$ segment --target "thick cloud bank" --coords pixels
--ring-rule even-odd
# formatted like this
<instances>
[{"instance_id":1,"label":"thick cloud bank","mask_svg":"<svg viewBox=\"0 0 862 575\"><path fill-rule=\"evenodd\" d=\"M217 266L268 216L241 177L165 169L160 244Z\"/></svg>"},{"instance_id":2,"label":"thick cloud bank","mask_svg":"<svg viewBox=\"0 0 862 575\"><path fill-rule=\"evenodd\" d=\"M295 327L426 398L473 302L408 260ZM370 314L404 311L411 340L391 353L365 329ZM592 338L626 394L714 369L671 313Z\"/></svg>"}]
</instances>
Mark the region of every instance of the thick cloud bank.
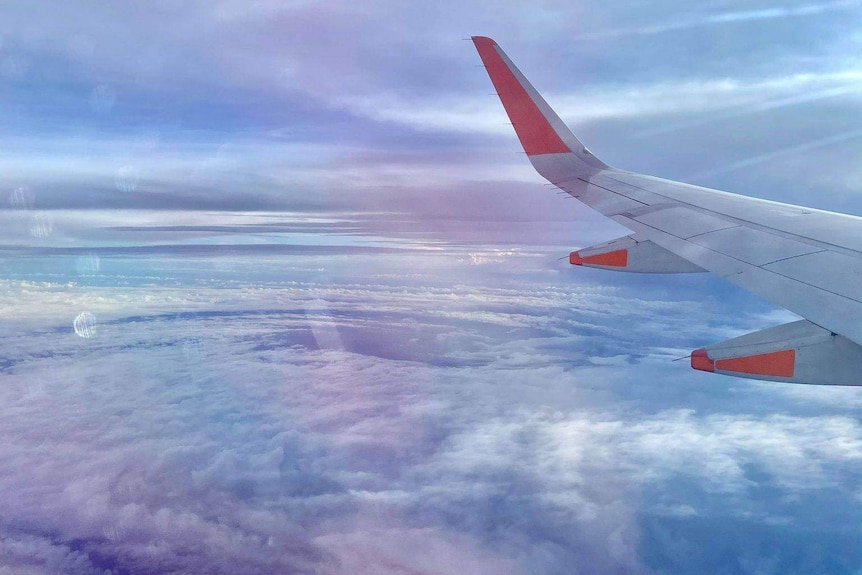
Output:
<instances>
[{"instance_id":1,"label":"thick cloud bank","mask_svg":"<svg viewBox=\"0 0 862 575\"><path fill-rule=\"evenodd\" d=\"M551 192L526 161L470 43L460 40L474 34L493 35L597 155L613 165L783 201L860 213L860 2L853 0L666 2L377 2L246 0L58 3L30 0L0 7L0 573L428 575L446 574L859 573L861 398L858 390L764 384L693 372L681 360L694 348L793 318L713 278L611 275L566 264L568 251L629 233Z\"/></svg>"},{"instance_id":2,"label":"thick cloud bank","mask_svg":"<svg viewBox=\"0 0 862 575\"><path fill-rule=\"evenodd\" d=\"M3 302L0 503L2 560L5 572L120 573L479 573L703 572L706 558L742 572L799 572L861 561L849 544L857 527L846 522L858 509L855 486L862 447L854 390L785 387L709 377L672 361L694 345L785 319L732 290L722 299L702 298L717 282L696 277L602 286L599 274L554 261L558 247L525 244L505 247L373 236L370 222L341 218L309 233L284 232L307 224L307 218L284 215L202 215L179 230L165 213L155 218L160 252L42 249L7 258ZM99 218L82 226L81 214L57 212L54 221L67 234L99 229ZM266 246L302 239L308 248L324 239L336 251L273 252ZM118 243L149 228L139 225L111 232ZM88 313L89 338L75 332L73 322ZM387 252L356 252L364 242L388 245ZM814 542L807 551L789 543L795 536ZM717 321L733 308L733 324ZM253 238L261 243L237 254Z\"/></svg>"}]
</instances>

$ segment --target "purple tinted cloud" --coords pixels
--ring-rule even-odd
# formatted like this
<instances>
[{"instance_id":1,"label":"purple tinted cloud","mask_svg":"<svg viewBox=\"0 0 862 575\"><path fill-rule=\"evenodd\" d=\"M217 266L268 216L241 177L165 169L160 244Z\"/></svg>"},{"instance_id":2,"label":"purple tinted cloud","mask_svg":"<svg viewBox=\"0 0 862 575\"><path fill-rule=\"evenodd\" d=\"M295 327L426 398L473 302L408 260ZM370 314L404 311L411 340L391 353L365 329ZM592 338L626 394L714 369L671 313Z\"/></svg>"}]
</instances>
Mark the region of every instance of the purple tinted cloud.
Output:
<instances>
[{"instance_id":1,"label":"purple tinted cloud","mask_svg":"<svg viewBox=\"0 0 862 575\"><path fill-rule=\"evenodd\" d=\"M597 152L616 165L674 177L707 172L704 183L800 202L782 183L747 178L773 166L776 178L796 165L818 173L846 170L848 165L832 144L814 153L774 154L856 129L846 121L857 116L855 49L849 27L859 8L857 2L787 3L780 6L731 3L711 10L670 2L648 8L613 2L594 10L555 2L537 8L506 2L492 9L453 3L424 8L389 2L363 6L339 2L243 3L225 0L214 4L159 2L150 5L83 3L60 7L31 3L6 6L1 31L5 74L4 141L14 151L3 166L2 185L10 191L26 185L39 193L45 207L195 207L209 209L280 209L292 205L359 205L365 198L343 198L354 190L399 190L408 187L463 189L473 180L537 181L522 159L498 103L485 95L490 89L469 43L459 40L475 33L493 34ZM857 205L846 194L832 195L832 185L813 180L799 192L822 199L821 207L852 209ZM753 156L774 158L726 179L715 172ZM858 153L858 142L842 142L841 148ZM651 30L650 34L616 34L631 29Z\"/></svg>"},{"instance_id":2,"label":"purple tinted cloud","mask_svg":"<svg viewBox=\"0 0 862 575\"><path fill-rule=\"evenodd\" d=\"M842 140L840 148L807 144L857 129L855 3L724 4L707 9L680 2L523 5L278 2L159 3L146 6L128 3L12 4L0 9L1 246L0 399L0 569L18 573L557 573L850 572L859 564L856 479L862 443L855 390L786 387L706 377L671 361L697 346L791 319L710 278L613 278L557 262L569 249L611 238L619 231L545 189L522 156L465 35L493 34L599 154L615 164L672 177L715 169L711 183L781 199L853 208L858 140ZM72 328L82 313L88 320L84 338ZM728 171L753 156L765 161Z\"/></svg>"},{"instance_id":3,"label":"purple tinted cloud","mask_svg":"<svg viewBox=\"0 0 862 575\"><path fill-rule=\"evenodd\" d=\"M0 511L5 519L4 566L74 572L186 572L429 573L570 572L573 566L586 571L638 572L669 565L675 549L654 529L711 519L758 524L754 538L768 539L772 523L783 518L802 529L810 523L810 508L792 503L817 492L838 499L853 491L853 468L862 456L862 431L851 416L853 405L842 390L808 389L808 395L770 384L694 382L692 372L669 361L703 338L720 338L786 319L746 300L703 299L703 280L678 279L676 297L636 280L611 288L552 261L546 246L495 248L473 243L418 244L391 236L401 254L329 253L272 257L266 248L237 255L189 254L180 246L215 233L234 242L240 229L261 240L251 221L272 219L272 214L225 216L195 216L200 227L163 230L176 250L149 257L120 251L66 267L61 253L40 273L23 254L5 265L31 279L3 282L4 321L3 452ZM96 317L93 338L76 337L70 321L83 310ZM677 535L684 545L707 545L698 534ZM780 547L779 562L790 573L792 551ZM695 571L703 565L676 559L677 571ZM366 237L376 230L368 222L354 221ZM822 537L815 525L805 537ZM226 234L233 220L243 225Z\"/></svg>"}]
</instances>

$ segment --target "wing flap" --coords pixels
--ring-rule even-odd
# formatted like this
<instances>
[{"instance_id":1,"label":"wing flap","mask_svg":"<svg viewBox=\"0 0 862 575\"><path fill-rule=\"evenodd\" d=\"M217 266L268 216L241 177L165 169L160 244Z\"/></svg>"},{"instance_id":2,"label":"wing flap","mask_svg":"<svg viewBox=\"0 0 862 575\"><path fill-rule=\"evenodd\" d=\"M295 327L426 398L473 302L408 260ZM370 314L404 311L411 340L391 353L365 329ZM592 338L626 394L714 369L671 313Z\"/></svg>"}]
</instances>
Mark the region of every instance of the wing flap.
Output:
<instances>
[{"instance_id":1,"label":"wing flap","mask_svg":"<svg viewBox=\"0 0 862 575\"><path fill-rule=\"evenodd\" d=\"M764 269L801 282L856 300L862 301L862 263L860 259L837 253L825 251L821 251L778 261L765 265Z\"/></svg>"},{"instance_id":2,"label":"wing flap","mask_svg":"<svg viewBox=\"0 0 862 575\"><path fill-rule=\"evenodd\" d=\"M706 248L721 252L750 264L761 266L777 261L817 252L823 250L811 245L781 237L744 226L740 225L719 230L690 238L692 242Z\"/></svg>"},{"instance_id":3,"label":"wing flap","mask_svg":"<svg viewBox=\"0 0 862 575\"><path fill-rule=\"evenodd\" d=\"M686 207L677 205L654 211L637 216L636 220L649 226L666 232L677 237L685 239L714 231L737 227L737 224L722 218L702 212L694 211Z\"/></svg>"}]
</instances>

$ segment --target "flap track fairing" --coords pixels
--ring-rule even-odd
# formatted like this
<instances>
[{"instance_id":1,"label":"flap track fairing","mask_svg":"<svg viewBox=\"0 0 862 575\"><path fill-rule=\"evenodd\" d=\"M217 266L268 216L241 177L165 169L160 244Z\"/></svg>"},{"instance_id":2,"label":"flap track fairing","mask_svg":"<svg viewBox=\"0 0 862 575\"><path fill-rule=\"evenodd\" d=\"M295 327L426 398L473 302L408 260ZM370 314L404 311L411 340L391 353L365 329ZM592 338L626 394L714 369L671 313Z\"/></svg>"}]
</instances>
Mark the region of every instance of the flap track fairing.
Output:
<instances>
[{"instance_id":1,"label":"flap track fairing","mask_svg":"<svg viewBox=\"0 0 862 575\"><path fill-rule=\"evenodd\" d=\"M828 385L862 385L862 347L845 337L833 333L806 320L800 320L745 335L694 351L691 355L691 365L694 369L745 378L785 382Z\"/></svg>"},{"instance_id":2,"label":"flap track fairing","mask_svg":"<svg viewBox=\"0 0 862 575\"><path fill-rule=\"evenodd\" d=\"M619 271L639 273L693 273L706 271L698 266L648 240L637 240L635 235L630 235L601 244L573 252L569 255L569 260L572 265L577 265Z\"/></svg>"}]
</instances>

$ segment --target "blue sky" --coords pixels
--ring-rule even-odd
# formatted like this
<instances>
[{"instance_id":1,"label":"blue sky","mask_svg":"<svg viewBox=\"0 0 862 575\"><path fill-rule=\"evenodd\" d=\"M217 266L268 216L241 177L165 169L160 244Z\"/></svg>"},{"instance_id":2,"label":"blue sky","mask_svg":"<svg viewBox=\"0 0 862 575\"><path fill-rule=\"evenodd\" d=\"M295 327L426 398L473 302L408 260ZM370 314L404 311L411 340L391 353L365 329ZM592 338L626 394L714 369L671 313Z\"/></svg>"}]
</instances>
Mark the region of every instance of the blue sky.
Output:
<instances>
[{"instance_id":1,"label":"blue sky","mask_svg":"<svg viewBox=\"0 0 862 575\"><path fill-rule=\"evenodd\" d=\"M0 8L0 397L0 573L470 573L859 573L861 398L856 389L777 385L698 373L678 359L698 347L793 319L792 315L709 276L636 276L573 267L559 257L627 232L547 188L526 161L467 36L493 36L597 156L615 166L767 198L861 214L860 2L546 2L540 3L160 2L7 3Z\"/></svg>"}]
</instances>

